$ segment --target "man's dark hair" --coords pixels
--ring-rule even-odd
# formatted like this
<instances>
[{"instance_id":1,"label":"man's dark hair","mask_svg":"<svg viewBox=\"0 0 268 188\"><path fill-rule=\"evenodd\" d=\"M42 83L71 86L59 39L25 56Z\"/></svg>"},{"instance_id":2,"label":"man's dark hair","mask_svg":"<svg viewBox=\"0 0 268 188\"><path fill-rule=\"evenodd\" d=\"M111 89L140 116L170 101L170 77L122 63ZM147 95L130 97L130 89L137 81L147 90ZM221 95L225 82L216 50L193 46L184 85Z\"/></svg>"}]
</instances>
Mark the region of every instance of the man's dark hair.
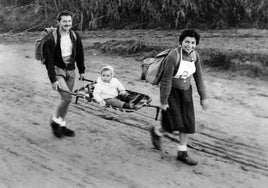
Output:
<instances>
[{"instance_id":1,"label":"man's dark hair","mask_svg":"<svg viewBox=\"0 0 268 188\"><path fill-rule=\"evenodd\" d=\"M196 45L200 44L199 43L200 38L200 34L199 34L194 30L184 30L180 36L179 39L180 44L182 44L183 40L187 37L194 37L196 40Z\"/></svg>"},{"instance_id":2,"label":"man's dark hair","mask_svg":"<svg viewBox=\"0 0 268 188\"><path fill-rule=\"evenodd\" d=\"M71 16L73 19L73 15L72 12L71 12L67 10L64 10L60 12L59 13L57 16L57 20L60 21L62 16Z\"/></svg>"}]
</instances>

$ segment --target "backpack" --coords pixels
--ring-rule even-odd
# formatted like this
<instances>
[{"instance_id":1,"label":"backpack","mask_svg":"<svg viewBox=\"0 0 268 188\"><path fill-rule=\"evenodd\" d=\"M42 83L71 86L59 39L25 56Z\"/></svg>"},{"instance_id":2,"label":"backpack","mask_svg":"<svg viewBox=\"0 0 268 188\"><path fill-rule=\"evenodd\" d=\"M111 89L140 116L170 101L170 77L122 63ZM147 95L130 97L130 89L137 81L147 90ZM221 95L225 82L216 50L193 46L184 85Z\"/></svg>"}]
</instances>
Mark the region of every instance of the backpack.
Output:
<instances>
[{"instance_id":1,"label":"backpack","mask_svg":"<svg viewBox=\"0 0 268 188\"><path fill-rule=\"evenodd\" d=\"M160 83L164 69L164 65L165 59L172 50L173 49L167 49L157 54L155 57L151 58L147 58L143 60L142 65L142 71L141 80L144 80L152 84L153 85L157 85ZM178 70L180 61L179 57L179 53L177 49L176 47L177 57L176 61L177 65L175 69L175 73ZM194 50L192 54L194 61L196 61L196 54Z\"/></svg>"},{"instance_id":2,"label":"backpack","mask_svg":"<svg viewBox=\"0 0 268 188\"><path fill-rule=\"evenodd\" d=\"M53 34L53 37L55 41L55 45L57 41L57 36L56 29L58 28L50 27L50 28L46 28L41 32L40 37L39 39L35 40L35 59L41 61L42 64L44 64L44 60L45 60L43 53L43 47L45 43L48 39L51 33Z\"/></svg>"},{"instance_id":3,"label":"backpack","mask_svg":"<svg viewBox=\"0 0 268 188\"><path fill-rule=\"evenodd\" d=\"M54 39L55 45L56 47L57 41L57 34L56 32L57 28L53 27L49 27L51 28L43 28L45 29L41 32L40 37L39 39L35 40L35 59L41 61L42 65L43 63L44 65L45 59L43 52L43 47L45 43L49 38L50 34L52 34ZM76 41L77 37L74 31L71 30L72 33Z\"/></svg>"}]
</instances>

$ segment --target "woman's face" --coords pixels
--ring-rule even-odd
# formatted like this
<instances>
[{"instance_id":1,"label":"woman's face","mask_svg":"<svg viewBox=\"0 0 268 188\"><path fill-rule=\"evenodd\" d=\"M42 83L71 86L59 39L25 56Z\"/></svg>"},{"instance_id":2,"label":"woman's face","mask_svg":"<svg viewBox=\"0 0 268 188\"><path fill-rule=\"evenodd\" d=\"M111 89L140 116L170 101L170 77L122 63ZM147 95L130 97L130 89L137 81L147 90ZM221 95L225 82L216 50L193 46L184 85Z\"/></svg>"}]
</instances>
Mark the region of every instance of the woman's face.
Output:
<instances>
[{"instance_id":1,"label":"woman's face","mask_svg":"<svg viewBox=\"0 0 268 188\"><path fill-rule=\"evenodd\" d=\"M111 78L112 80L112 71L108 70L105 70L107 71L103 71L101 74L101 77L102 81L107 83L110 82Z\"/></svg>"},{"instance_id":2,"label":"woman's face","mask_svg":"<svg viewBox=\"0 0 268 188\"><path fill-rule=\"evenodd\" d=\"M196 39L193 37L186 37L182 42L181 47L182 45L182 49L186 52L189 53L196 48Z\"/></svg>"}]
</instances>

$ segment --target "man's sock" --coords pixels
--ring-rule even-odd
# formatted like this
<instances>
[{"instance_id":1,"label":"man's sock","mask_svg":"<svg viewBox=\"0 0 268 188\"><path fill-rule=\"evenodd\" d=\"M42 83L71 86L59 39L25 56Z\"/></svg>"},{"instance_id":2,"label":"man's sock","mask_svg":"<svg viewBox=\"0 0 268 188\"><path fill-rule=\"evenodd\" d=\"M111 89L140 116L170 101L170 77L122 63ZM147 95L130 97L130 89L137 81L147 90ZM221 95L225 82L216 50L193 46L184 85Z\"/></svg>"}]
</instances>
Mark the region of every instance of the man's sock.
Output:
<instances>
[{"instance_id":1,"label":"man's sock","mask_svg":"<svg viewBox=\"0 0 268 188\"><path fill-rule=\"evenodd\" d=\"M57 118L56 116L52 116L52 121L53 121L58 124L61 125L62 121L62 118L61 117Z\"/></svg>"},{"instance_id":2,"label":"man's sock","mask_svg":"<svg viewBox=\"0 0 268 188\"><path fill-rule=\"evenodd\" d=\"M187 151L187 145L182 145L178 144L178 151Z\"/></svg>"}]
</instances>

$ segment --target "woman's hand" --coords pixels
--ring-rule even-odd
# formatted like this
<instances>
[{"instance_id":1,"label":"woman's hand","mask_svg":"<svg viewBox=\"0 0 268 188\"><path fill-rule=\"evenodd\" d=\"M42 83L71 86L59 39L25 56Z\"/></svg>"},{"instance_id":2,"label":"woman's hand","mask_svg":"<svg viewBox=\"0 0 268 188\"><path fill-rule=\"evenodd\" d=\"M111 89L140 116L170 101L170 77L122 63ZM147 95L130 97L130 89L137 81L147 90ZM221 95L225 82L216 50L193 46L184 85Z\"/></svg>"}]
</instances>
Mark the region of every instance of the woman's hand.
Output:
<instances>
[{"instance_id":1,"label":"woman's hand","mask_svg":"<svg viewBox=\"0 0 268 188\"><path fill-rule=\"evenodd\" d=\"M169 105L167 104L162 104L161 103L160 108L165 111L167 110L168 107L169 109Z\"/></svg>"},{"instance_id":2,"label":"woman's hand","mask_svg":"<svg viewBox=\"0 0 268 188\"><path fill-rule=\"evenodd\" d=\"M84 79L84 73L81 73L79 76L79 80L83 81Z\"/></svg>"},{"instance_id":3,"label":"woman's hand","mask_svg":"<svg viewBox=\"0 0 268 188\"><path fill-rule=\"evenodd\" d=\"M207 110L209 106L209 100L207 99L203 99L205 100L201 100L200 103L203 109L203 110Z\"/></svg>"}]
</instances>

